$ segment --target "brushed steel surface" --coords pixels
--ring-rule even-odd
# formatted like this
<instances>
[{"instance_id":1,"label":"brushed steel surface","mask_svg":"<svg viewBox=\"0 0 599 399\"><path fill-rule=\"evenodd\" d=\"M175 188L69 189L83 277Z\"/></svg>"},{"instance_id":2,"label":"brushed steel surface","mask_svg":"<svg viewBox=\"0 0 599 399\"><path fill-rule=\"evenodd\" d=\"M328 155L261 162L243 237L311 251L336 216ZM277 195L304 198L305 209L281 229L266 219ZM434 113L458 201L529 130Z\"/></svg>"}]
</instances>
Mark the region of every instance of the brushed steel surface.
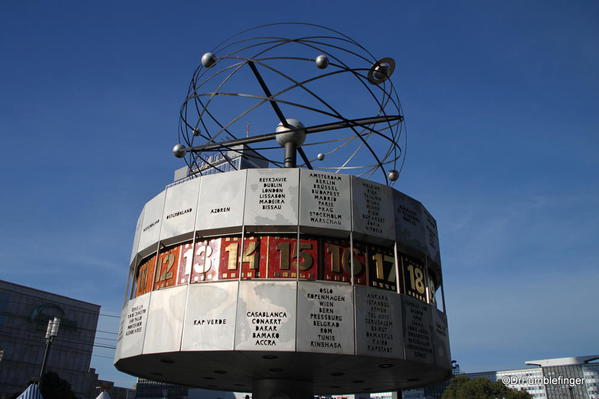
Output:
<instances>
[{"instance_id":1,"label":"brushed steel surface","mask_svg":"<svg viewBox=\"0 0 599 399\"><path fill-rule=\"evenodd\" d=\"M121 358L125 358L141 354L143 346L149 309L149 303L151 294L147 294L130 300L125 308L125 316L124 329L121 340L120 351Z\"/></svg>"},{"instance_id":2,"label":"brushed steel surface","mask_svg":"<svg viewBox=\"0 0 599 399\"><path fill-rule=\"evenodd\" d=\"M402 295L401 299L403 303L403 322L406 359L430 364L434 362L434 351L432 331L432 306L410 297Z\"/></svg>"},{"instance_id":3,"label":"brushed steel surface","mask_svg":"<svg viewBox=\"0 0 599 399\"><path fill-rule=\"evenodd\" d=\"M436 221L432 215L428 211L424 206L422 206L423 220L424 224L425 236L425 240L427 252L427 256L434 262L438 265L440 265L440 255L439 246L437 225Z\"/></svg>"},{"instance_id":4,"label":"brushed steel surface","mask_svg":"<svg viewBox=\"0 0 599 399\"><path fill-rule=\"evenodd\" d=\"M227 282L190 284L189 293L181 347L181 351L192 351L233 350L235 333L238 281Z\"/></svg>"},{"instance_id":5,"label":"brushed steel surface","mask_svg":"<svg viewBox=\"0 0 599 399\"><path fill-rule=\"evenodd\" d=\"M299 182L299 170L295 168L288 169L251 169L247 171L247 177L244 224L252 226L296 226L298 222Z\"/></svg>"},{"instance_id":6,"label":"brushed steel surface","mask_svg":"<svg viewBox=\"0 0 599 399\"><path fill-rule=\"evenodd\" d=\"M396 241L403 247L409 247L417 251L422 254L426 253L425 233L424 222L422 211L422 206L420 202L398 191L393 190L396 237Z\"/></svg>"},{"instance_id":7,"label":"brushed steel surface","mask_svg":"<svg viewBox=\"0 0 599 399\"><path fill-rule=\"evenodd\" d=\"M128 306L123 306L121 310L120 318L119 323L119 328L117 337L116 350L115 348L114 362L115 362L122 357L121 355L121 351L122 341L124 334L125 331L126 313L128 309Z\"/></svg>"},{"instance_id":8,"label":"brushed steel surface","mask_svg":"<svg viewBox=\"0 0 599 399\"><path fill-rule=\"evenodd\" d=\"M139 252L156 243L158 240L162 222L162 217L164 205L165 192L163 191L146 203L143 213L143 219L139 242L138 252Z\"/></svg>"},{"instance_id":9,"label":"brushed steel surface","mask_svg":"<svg viewBox=\"0 0 599 399\"><path fill-rule=\"evenodd\" d=\"M433 331L435 354L435 362L439 367L451 368L451 356L449 343L447 319L446 315L441 311L434 309L432 311Z\"/></svg>"},{"instance_id":10,"label":"brushed steel surface","mask_svg":"<svg viewBox=\"0 0 599 399\"><path fill-rule=\"evenodd\" d=\"M351 228L351 214L350 197L351 193L350 180L349 176L340 174L328 173L305 169L300 169L300 225L304 226L349 231Z\"/></svg>"},{"instance_id":11,"label":"brushed steel surface","mask_svg":"<svg viewBox=\"0 0 599 399\"><path fill-rule=\"evenodd\" d=\"M136 225L135 233L134 237L133 242L130 259L129 263L133 262L133 260L137 254L139 249L139 243L142 226L143 220L143 213L144 215L143 208L138 217Z\"/></svg>"},{"instance_id":12,"label":"brushed steel surface","mask_svg":"<svg viewBox=\"0 0 599 399\"><path fill-rule=\"evenodd\" d=\"M354 312L352 287L345 284L308 282L298 282L297 330L297 351L323 353L354 354Z\"/></svg>"},{"instance_id":13,"label":"brushed steel surface","mask_svg":"<svg viewBox=\"0 0 599 399\"><path fill-rule=\"evenodd\" d=\"M162 240L181 235L193 231L195 222L197 207L200 179L195 178L178 184L169 186L166 191L162 225L161 229L160 238Z\"/></svg>"},{"instance_id":14,"label":"brushed steel surface","mask_svg":"<svg viewBox=\"0 0 599 399\"><path fill-rule=\"evenodd\" d=\"M150 301L143 351L144 354L177 351L180 349L181 337L183 326L183 320L188 286L177 286L179 287L167 288L153 292Z\"/></svg>"},{"instance_id":15,"label":"brushed steel surface","mask_svg":"<svg viewBox=\"0 0 599 399\"><path fill-rule=\"evenodd\" d=\"M228 228L242 225L243 219L246 178L246 170L223 173L203 176L202 175L196 224L196 230L205 230L221 228Z\"/></svg>"},{"instance_id":16,"label":"brushed steel surface","mask_svg":"<svg viewBox=\"0 0 599 399\"><path fill-rule=\"evenodd\" d=\"M285 351L295 351L296 300L297 282L272 282L240 281L237 312L235 350Z\"/></svg>"},{"instance_id":17,"label":"brushed steel surface","mask_svg":"<svg viewBox=\"0 0 599 399\"><path fill-rule=\"evenodd\" d=\"M356 318L356 354L367 356L376 356L400 359L405 359L403 335L402 305L401 296L395 293L382 290L377 288L357 286L355 288Z\"/></svg>"},{"instance_id":18,"label":"brushed steel surface","mask_svg":"<svg viewBox=\"0 0 599 399\"><path fill-rule=\"evenodd\" d=\"M353 231L368 237L374 237L389 240L395 240L395 233L394 218L391 213L393 209L393 204L392 189L386 186L359 178L352 177L352 213Z\"/></svg>"}]
</instances>

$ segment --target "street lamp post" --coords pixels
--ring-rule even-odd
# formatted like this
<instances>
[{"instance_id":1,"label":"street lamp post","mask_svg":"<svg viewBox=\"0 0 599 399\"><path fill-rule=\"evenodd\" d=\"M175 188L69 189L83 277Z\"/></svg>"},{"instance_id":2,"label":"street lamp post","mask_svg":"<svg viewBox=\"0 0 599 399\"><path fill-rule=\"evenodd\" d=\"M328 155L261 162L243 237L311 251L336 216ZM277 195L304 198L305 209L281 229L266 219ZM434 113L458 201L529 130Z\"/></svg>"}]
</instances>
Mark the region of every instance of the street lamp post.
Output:
<instances>
[{"instance_id":1,"label":"street lamp post","mask_svg":"<svg viewBox=\"0 0 599 399\"><path fill-rule=\"evenodd\" d=\"M574 399L573 390L573 386L568 386L569 391L569 395L571 399Z\"/></svg>"},{"instance_id":2,"label":"street lamp post","mask_svg":"<svg viewBox=\"0 0 599 399\"><path fill-rule=\"evenodd\" d=\"M51 345L55 337L57 336L60 324L61 319L55 316L53 320L49 320L45 337L46 341L46 346L43 360L40 372L40 383L45 371L46 367Z\"/></svg>"}]
</instances>

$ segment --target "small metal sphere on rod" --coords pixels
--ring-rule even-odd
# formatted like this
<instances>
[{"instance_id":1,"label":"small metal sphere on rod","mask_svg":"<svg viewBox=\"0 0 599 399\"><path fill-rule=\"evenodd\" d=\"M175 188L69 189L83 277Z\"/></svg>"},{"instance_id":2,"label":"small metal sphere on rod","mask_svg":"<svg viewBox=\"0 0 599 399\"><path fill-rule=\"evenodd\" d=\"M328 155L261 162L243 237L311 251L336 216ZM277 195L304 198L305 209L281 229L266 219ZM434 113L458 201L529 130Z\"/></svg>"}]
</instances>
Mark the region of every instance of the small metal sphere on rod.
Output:
<instances>
[{"instance_id":1,"label":"small metal sphere on rod","mask_svg":"<svg viewBox=\"0 0 599 399\"><path fill-rule=\"evenodd\" d=\"M315 58L315 62L316 66L320 69L325 69L329 65L329 61L327 56L323 55L320 55Z\"/></svg>"},{"instance_id":2,"label":"small metal sphere on rod","mask_svg":"<svg viewBox=\"0 0 599 399\"><path fill-rule=\"evenodd\" d=\"M185 155L186 151L185 147L181 144L176 144L172 149L172 151L175 157L179 158L183 158Z\"/></svg>"},{"instance_id":3,"label":"small metal sphere on rod","mask_svg":"<svg viewBox=\"0 0 599 399\"><path fill-rule=\"evenodd\" d=\"M211 52L206 52L201 58L201 62L204 67L209 68L213 66L216 62L216 56Z\"/></svg>"}]
</instances>

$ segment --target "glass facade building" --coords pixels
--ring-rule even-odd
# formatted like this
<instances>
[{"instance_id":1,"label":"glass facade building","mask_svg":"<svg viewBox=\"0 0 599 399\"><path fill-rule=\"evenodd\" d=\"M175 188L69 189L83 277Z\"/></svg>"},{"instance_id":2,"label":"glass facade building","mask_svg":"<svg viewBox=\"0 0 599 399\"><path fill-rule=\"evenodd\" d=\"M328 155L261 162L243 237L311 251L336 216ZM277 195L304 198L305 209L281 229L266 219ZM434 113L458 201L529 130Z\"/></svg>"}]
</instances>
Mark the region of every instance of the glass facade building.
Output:
<instances>
[{"instance_id":1,"label":"glass facade building","mask_svg":"<svg viewBox=\"0 0 599 399\"><path fill-rule=\"evenodd\" d=\"M460 374L472 378L485 378L491 381L502 381L508 388L527 391L534 399L599 399L599 361L599 355L588 356L570 357L528 361L524 364L537 367L508 370L468 373ZM418 389L403 392L403 399L440 399L444 389L450 382L440 384L436 384Z\"/></svg>"},{"instance_id":2,"label":"glass facade building","mask_svg":"<svg viewBox=\"0 0 599 399\"><path fill-rule=\"evenodd\" d=\"M90 365L99 314L101 306L0 280L0 349L3 353L0 363L0 399L22 392L27 386L29 381L39 376L46 344L45 337L48 321L58 316L61 320L59 332L52 345L48 358L46 371L55 371L61 378L68 381L79 399L93 398L97 376Z\"/></svg>"}]
</instances>

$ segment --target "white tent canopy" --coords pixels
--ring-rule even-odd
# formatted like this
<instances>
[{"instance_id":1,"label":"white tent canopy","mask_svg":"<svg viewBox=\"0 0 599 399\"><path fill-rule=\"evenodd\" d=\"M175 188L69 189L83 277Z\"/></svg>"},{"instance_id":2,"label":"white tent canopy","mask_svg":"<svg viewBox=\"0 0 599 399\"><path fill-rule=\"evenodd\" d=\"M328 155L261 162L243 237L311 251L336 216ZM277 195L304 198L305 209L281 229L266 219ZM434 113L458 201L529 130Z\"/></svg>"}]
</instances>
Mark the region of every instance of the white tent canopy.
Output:
<instances>
[{"instance_id":1,"label":"white tent canopy","mask_svg":"<svg viewBox=\"0 0 599 399\"><path fill-rule=\"evenodd\" d=\"M41 393L37 384L31 384L22 394L17 397L17 399L43 399L43 397Z\"/></svg>"},{"instance_id":2,"label":"white tent canopy","mask_svg":"<svg viewBox=\"0 0 599 399\"><path fill-rule=\"evenodd\" d=\"M103 391L95 398L98 399L111 399L108 393L104 391Z\"/></svg>"}]
</instances>

